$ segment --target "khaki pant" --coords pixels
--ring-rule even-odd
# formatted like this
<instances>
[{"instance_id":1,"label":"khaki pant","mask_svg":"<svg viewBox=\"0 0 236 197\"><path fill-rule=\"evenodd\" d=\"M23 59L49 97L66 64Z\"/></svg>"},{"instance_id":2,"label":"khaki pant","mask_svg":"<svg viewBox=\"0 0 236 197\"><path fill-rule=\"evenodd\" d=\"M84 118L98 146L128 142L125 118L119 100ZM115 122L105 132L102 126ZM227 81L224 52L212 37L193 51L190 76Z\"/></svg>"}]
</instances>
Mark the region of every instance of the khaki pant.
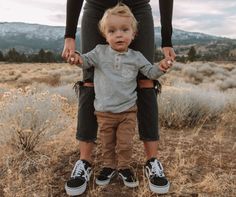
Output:
<instances>
[{"instance_id":1,"label":"khaki pant","mask_svg":"<svg viewBox=\"0 0 236 197\"><path fill-rule=\"evenodd\" d=\"M95 112L100 132L100 136L102 145L102 151L103 167L109 167L115 169L122 169L129 168L130 163L132 155L133 139L135 133L136 121L137 107L135 106L124 112L119 113L103 112Z\"/></svg>"}]
</instances>

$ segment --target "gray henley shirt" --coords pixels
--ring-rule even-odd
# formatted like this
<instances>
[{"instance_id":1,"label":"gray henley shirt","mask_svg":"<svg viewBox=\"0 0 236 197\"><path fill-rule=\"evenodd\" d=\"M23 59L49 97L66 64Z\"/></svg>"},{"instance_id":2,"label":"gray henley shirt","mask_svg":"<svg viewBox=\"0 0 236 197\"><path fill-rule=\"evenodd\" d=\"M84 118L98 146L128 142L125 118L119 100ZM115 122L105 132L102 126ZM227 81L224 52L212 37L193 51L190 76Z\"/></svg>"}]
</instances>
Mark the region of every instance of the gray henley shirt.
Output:
<instances>
[{"instance_id":1,"label":"gray henley shirt","mask_svg":"<svg viewBox=\"0 0 236 197\"><path fill-rule=\"evenodd\" d=\"M85 69L94 67L94 81L95 95L94 106L96 111L105 112L110 112L117 113L122 112L126 110L135 105L137 97L136 89L137 85L136 77L137 77L139 71L148 78L153 79L157 79L165 73L160 70L158 66L152 65L140 52L130 49L126 52L121 53L114 50L108 45L97 45L93 50L85 54L81 55L83 61L83 65L77 65Z\"/></svg>"}]
</instances>

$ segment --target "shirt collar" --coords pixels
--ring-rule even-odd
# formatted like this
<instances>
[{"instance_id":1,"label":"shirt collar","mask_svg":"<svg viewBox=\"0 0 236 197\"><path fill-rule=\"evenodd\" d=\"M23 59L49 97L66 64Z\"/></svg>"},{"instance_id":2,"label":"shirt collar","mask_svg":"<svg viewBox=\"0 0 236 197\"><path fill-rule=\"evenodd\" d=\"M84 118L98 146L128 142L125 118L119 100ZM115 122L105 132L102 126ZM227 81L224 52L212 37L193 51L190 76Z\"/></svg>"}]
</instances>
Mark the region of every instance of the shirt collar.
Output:
<instances>
[{"instance_id":1,"label":"shirt collar","mask_svg":"<svg viewBox=\"0 0 236 197\"><path fill-rule=\"evenodd\" d=\"M108 45L109 50L112 54L117 55L129 55L130 51L129 47L128 50L129 51L123 52L119 52L113 49L112 49L110 45Z\"/></svg>"}]
</instances>

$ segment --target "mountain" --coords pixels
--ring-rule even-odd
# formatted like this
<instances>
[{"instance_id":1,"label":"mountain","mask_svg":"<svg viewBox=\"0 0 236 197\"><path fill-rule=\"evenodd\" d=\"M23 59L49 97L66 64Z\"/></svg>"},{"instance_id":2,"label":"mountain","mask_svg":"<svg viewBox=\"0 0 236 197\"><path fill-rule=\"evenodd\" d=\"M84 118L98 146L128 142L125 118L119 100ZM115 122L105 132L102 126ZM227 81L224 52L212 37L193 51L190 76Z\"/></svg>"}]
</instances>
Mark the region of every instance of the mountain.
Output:
<instances>
[{"instance_id":1,"label":"mountain","mask_svg":"<svg viewBox=\"0 0 236 197\"><path fill-rule=\"evenodd\" d=\"M18 23L12 22L14 23L0 23L0 50L5 51L6 51L11 48L15 48L18 52L19 51L27 53L32 53L38 51L42 48L44 49L53 51L58 52L62 50L63 44L64 27L60 27L41 25L36 24Z\"/></svg>"},{"instance_id":2,"label":"mountain","mask_svg":"<svg viewBox=\"0 0 236 197\"><path fill-rule=\"evenodd\" d=\"M177 29L173 29L173 30L172 38L173 46L177 55L178 56L184 56L186 57L192 45L195 49L198 57L204 57L203 59L212 61L216 60L223 61L236 61L236 39L232 39L224 37L215 36L197 32L189 32ZM161 36L160 31L160 27L156 27L155 30L156 45L160 47L160 38Z\"/></svg>"},{"instance_id":3,"label":"mountain","mask_svg":"<svg viewBox=\"0 0 236 197\"><path fill-rule=\"evenodd\" d=\"M65 27L59 26L51 26L35 24L21 23L16 22L10 23L5 22L0 24L0 50L6 53L9 49L14 48L18 51L26 53L33 53L37 52L41 49L48 50L59 53L62 51L64 40L64 35ZM236 48L236 40L232 39L214 36L201 33L193 32L189 32L177 29L174 29L172 38L175 49L178 53L186 54L186 51L189 50L190 46L195 46L197 50L203 52L207 52L209 48L211 49L232 50ZM155 34L156 46L160 46L160 27L155 27ZM77 32L77 44L79 49L79 34L80 30L78 27Z\"/></svg>"}]
</instances>

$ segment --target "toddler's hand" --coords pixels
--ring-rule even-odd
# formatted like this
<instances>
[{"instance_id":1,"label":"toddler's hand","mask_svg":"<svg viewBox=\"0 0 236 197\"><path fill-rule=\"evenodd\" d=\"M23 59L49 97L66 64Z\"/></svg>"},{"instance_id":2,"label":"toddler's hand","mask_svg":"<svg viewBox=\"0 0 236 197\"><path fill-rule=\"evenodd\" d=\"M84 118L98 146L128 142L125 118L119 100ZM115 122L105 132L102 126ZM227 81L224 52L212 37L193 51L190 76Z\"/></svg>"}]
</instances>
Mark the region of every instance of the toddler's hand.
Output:
<instances>
[{"instance_id":1,"label":"toddler's hand","mask_svg":"<svg viewBox=\"0 0 236 197\"><path fill-rule=\"evenodd\" d=\"M74 53L74 54L70 56L67 60L68 63L72 65L79 65L83 64L83 61L80 55L76 53Z\"/></svg>"},{"instance_id":2,"label":"toddler's hand","mask_svg":"<svg viewBox=\"0 0 236 197\"><path fill-rule=\"evenodd\" d=\"M161 71L166 72L171 66L172 68L173 62L170 60L164 59L160 61L159 66L160 70L163 70Z\"/></svg>"}]
</instances>

